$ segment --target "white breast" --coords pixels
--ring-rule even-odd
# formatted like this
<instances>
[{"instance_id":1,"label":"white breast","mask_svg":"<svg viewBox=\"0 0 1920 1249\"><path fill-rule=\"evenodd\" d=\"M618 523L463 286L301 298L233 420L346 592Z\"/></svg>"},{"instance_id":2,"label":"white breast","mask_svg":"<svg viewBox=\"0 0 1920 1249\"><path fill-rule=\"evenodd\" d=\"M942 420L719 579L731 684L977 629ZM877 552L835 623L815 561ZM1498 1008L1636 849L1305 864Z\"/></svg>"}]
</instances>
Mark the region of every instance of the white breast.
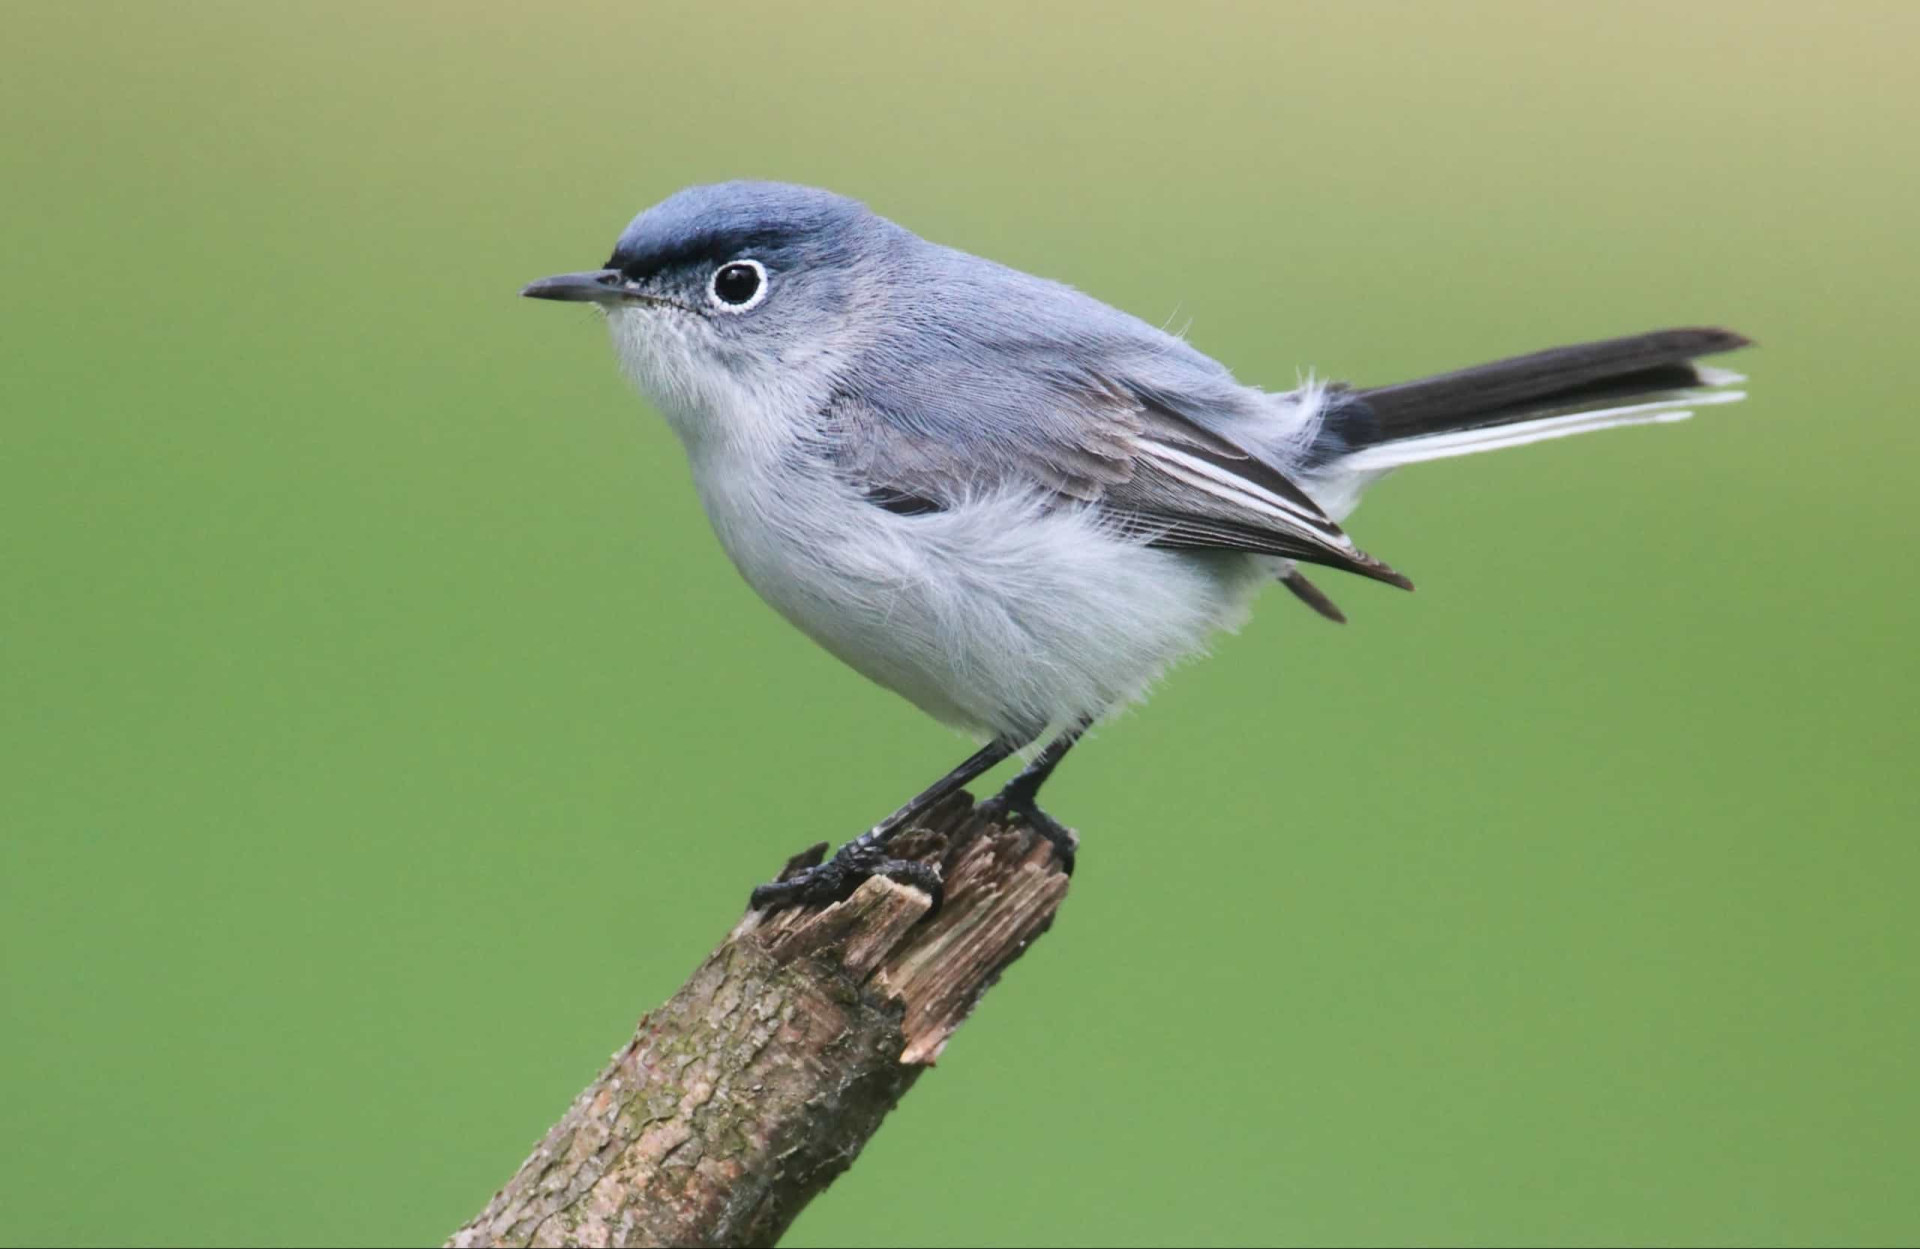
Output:
<instances>
[{"instance_id":1,"label":"white breast","mask_svg":"<svg viewBox=\"0 0 1920 1249\"><path fill-rule=\"evenodd\" d=\"M1047 512L1036 498L1001 494L977 498L947 512L905 517L877 507L826 471L773 473L737 457L695 456L696 482L720 541L749 583L786 618L850 666L946 723L977 732L1025 738L1106 712L1141 695L1169 663L1199 651L1213 630L1238 624L1270 561L1239 555L1199 555L1149 549L1111 536L1089 512Z\"/></svg>"},{"instance_id":2,"label":"white breast","mask_svg":"<svg viewBox=\"0 0 1920 1249\"><path fill-rule=\"evenodd\" d=\"M682 436L706 512L728 555L758 593L807 635L859 672L954 727L1022 740L1108 712L1141 695L1170 663L1201 651L1213 630L1235 626L1277 562L1267 557L1151 549L1113 536L1090 510L1050 510L1037 495L986 494L943 512L907 517L879 508L801 442L805 414L822 402L804 368L782 369L754 383L707 366L679 340L690 330L675 320L616 315L609 318L624 366Z\"/></svg>"}]
</instances>

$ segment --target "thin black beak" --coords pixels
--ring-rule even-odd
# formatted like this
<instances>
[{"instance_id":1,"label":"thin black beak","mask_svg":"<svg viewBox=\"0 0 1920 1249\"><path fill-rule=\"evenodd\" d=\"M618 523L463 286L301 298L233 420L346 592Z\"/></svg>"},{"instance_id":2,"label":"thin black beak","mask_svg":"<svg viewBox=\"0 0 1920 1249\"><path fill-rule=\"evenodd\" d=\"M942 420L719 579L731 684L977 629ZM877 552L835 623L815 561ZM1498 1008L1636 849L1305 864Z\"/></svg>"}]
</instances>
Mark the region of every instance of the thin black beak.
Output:
<instances>
[{"instance_id":1,"label":"thin black beak","mask_svg":"<svg viewBox=\"0 0 1920 1249\"><path fill-rule=\"evenodd\" d=\"M625 278L620 271L612 269L563 274L538 280L524 287L521 293L524 297L561 301L611 303L627 298L629 293L624 289Z\"/></svg>"}]
</instances>

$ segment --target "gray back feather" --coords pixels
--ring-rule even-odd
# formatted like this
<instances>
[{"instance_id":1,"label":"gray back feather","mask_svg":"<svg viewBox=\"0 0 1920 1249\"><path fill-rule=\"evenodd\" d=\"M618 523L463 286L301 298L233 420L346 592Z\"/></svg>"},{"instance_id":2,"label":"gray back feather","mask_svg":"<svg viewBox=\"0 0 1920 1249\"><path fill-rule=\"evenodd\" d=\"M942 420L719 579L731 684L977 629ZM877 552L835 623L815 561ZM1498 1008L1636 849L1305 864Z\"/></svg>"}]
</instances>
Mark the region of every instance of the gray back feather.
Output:
<instances>
[{"instance_id":1,"label":"gray back feather","mask_svg":"<svg viewBox=\"0 0 1920 1249\"><path fill-rule=\"evenodd\" d=\"M702 275L714 261L749 253L775 275L776 291L751 318L715 322L721 357L744 369L774 361L825 379L809 442L865 490L947 508L983 491L1037 490L1058 506L1092 508L1137 540L1170 547L1257 552L1340 567L1401 584L1404 579L1362 552L1292 479L1319 423L1320 392L1273 397L1239 384L1223 366L1177 338L1072 288L926 241L843 196L764 182L690 188L642 214L622 236L609 267L644 274L686 265Z\"/></svg>"},{"instance_id":2,"label":"gray back feather","mask_svg":"<svg viewBox=\"0 0 1920 1249\"><path fill-rule=\"evenodd\" d=\"M1332 565L1397 583L1399 575L1362 553L1288 476L1284 448L1310 440L1317 395L1271 396L1239 384L1223 366L1176 337L1069 287L931 243L870 215L872 228L860 267L878 291L872 310L886 332L872 333L849 360L822 417L822 434L851 475L875 490L946 505L979 490L1029 484L1067 505L1095 506L1122 528L1160 546L1259 552Z\"/></svg>"}]
</instances>

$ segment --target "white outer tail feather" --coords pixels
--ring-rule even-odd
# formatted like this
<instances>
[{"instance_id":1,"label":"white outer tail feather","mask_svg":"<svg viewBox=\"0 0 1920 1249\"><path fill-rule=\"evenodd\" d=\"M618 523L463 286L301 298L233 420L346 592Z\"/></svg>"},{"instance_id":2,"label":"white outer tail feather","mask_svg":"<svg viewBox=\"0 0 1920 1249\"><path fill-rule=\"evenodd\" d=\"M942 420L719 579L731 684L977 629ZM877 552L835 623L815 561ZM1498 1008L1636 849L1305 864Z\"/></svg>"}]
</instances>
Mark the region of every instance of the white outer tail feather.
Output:
<instances>
[{"instance_id":1,"label":"white outer tail feather","mask_svg":"<svg viewBox=\"0 0 1920 1249\"><path fill-rule=\"evenodd\" d=\"M1417 436L1365 448L1338 460L1332 468L1337 472L1372 474L1411 464L1513 447L1615 427L1676 422L1692 416L1693 409L1739 401L1746 397L1743 391L1693 389L1656 401L1555 415L1517 423ZM1711 385L1724 385L1745 380L1739 373L1701 368L1702 379Z\"/></svg>"}]
</instances>

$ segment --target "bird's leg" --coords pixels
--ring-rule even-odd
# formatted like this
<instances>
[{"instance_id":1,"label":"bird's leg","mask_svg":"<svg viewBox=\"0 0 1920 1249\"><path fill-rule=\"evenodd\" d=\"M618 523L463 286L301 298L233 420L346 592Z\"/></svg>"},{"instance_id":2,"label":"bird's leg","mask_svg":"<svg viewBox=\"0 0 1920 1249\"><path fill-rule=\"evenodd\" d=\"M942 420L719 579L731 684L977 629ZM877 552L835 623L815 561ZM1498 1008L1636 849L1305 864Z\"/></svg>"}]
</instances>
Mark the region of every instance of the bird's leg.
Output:
<instances>
[{"instance_id":1,"label":"bird's leg","mask_svg":"<svg viewBox=\"0 0 1920 1249\"><path fill-rule=\"evenodd\" d=\"M1020 748L1022 742L998 737L866 833L842 846L832 859L803 870L788 879L763 884L753 891L749 906L755 909L775 909L792 905L833 903L847 898L866 879L880 874L927 891L935 903L929 915L938 912L944 894L939 869L917 861L894 858L888 852L889 843L916 819Z\"/></svg>"},{"instance_id":2,"label":"bird's leg","mask_svg":"<svg viewBox=\"0 0 1920 1249\"><path fill-rule=\"evenodd\" d=\"M995 797L980 805L978 811L982 818L1011 825L1024 824L1051 842L1065 872L1070 875L1074 867L1077 839L1072 831L1041 810L1037 804L1038 790L1089 726L1083 722L1051 741L1027 768L1014 777Z\"/></svg>"}]
</instances>

